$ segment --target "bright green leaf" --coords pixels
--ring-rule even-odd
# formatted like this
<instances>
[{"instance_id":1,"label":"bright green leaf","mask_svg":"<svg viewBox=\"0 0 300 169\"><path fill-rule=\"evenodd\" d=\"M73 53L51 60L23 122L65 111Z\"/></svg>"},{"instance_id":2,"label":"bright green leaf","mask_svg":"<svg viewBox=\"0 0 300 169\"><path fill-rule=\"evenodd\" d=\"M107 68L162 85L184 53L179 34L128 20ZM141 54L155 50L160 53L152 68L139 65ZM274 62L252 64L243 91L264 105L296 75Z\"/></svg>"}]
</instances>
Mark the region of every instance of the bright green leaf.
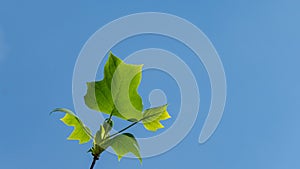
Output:
<instances>
[{"instance_id":1,"label":"bright green leaf","mask_svg":"<svg viewBox=\"0 0 300 169\"><path fill-rule=\"evenodd\" d=\"M104 147L106 145L103 145L104 139L105 141L106 133L105 128L101 125L100 124L100 129L97 131L93 142L93 146L90 151L91 151L93 155L99 157L99 156L107 147L108 146Z\"/></svg>"},{"instance_id":2,"label":"bright green leaf","mask_svg":"<svg viewBox=\"0 0 300 169\"><path fill-rule=\"evenodd\" d=\"M111 114L112 112L114 116L127 120L132 119L141 119L142 115L143 106L141 98L137 91L139 85L141 80L142 74L142 65L137 65L127 64L117 57L110 53L108 60L105 65L104 72L104 77L102 81L91 82L87 83L87 92L84 98L85 100L85 104L91 109L102 112L106 114Z\"/></svg>"},{"instance_id":3,"label":"bright green leaf","mask_svg":"<svg viewBox=\"0 0 300 169\"><path fill-rule=\"evenodd\" d=\"M161 120L165 120L171 118L167 111L167 105L163 105L163 106L152 108L145 110L143 114L143 118L142 122L144 126L147 130L154 131L155 131L161 128L165 128L164 127L160 122Z\"/></svg>"},{"instance_id":4,"label":"bright green leaf","mask_svg":"<svg viewBox=\"0 0 300 169\"><path fill-rule=\"evenodd\" d=\"M95 144L100 145L102 142L105 136L105 130L103 126L101 124L100 128L96 133L94 141Z\"/></svg>"},{"instance_id":5,"label":"bright green leaf","mask_svg":"<svg viewBox=\"0 0 300 169\"><path fill-rule=\"evenodd\" d=\"M107 144L112 147L114 151L115 151L118 157L118 160L120 160L124 155L128 153L132 153L138 158L141 163L142 161L142 159L140 154L138 142L137 141L133 135L129 133L125 133L120 135L119 135L109 140L106 144Z\"/></svg>"},{"instance_id":6,"label":"bright green leaf","mask_svg":"<svg viewBox=\"0 0 300 169\"><path fill-rule=\"evenodd\" d=\"M103 124L104 129L107 135L109 132L110 132L113 126L113 121L112 120L108 118L108 119L105 120Z\"/></svg>"},{"instance_id":7,"label":"bright green leaf","mask_svg":"<svg viewBox=\"0 0 300 169\"><path fill-rule=\"evenodd\" d=\"M92 136L89 128L85 126L79 118L70 110L62 108L58 108L56 109L55 109L50 113L55 112L62 112L66 113L64 117L60 119L60 120L68 126L73 126L74 128L74 129L68 138L68 140L78 140L79 142L79 144L81 144L89 142L92 138Z\"/></svg>"}]
</instances>

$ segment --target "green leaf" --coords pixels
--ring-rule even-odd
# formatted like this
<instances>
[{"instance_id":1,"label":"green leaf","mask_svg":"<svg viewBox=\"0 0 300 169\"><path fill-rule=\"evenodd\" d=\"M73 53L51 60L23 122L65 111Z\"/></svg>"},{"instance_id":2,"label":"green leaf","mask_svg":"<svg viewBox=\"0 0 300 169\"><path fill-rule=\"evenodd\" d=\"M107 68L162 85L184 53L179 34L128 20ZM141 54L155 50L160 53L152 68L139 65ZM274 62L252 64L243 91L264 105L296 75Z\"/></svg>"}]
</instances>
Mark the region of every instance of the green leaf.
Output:
<instances>
[{"instance_id":1,"label":"green leaf","mask_svg":"<svg viewBox=\"0 0 300 169\"><path fill-rule=\"evenodd\" d=\"M108 119L105 120L103 124L103 126L105 130L106 133L108 134L111 130L113 126L113 121L112 120L108 118Z\"/></svg>"},{"instance_id":2,"label":"green leaf","mask_svg":"<svg viewBox=\"0 0 300 169\"><path fill-rule=\"evenodd\" d=\"M74 128L74 129L68 138L68 140L78 140L79 142L79 144L81 144L89 142L92 138L92 136L89 128L85 126L79 118L70 110L63 108L56 108L58 109L54 109L51 113L56 112L62 112L66 113L64 117L60 119L60 120L68 126L73 126Z\"/></svg>"},{"instance_id":3,"label":"green leaf","mask_svg":"<svg viewBox=\"0 0 300 169\"><path fill-rule=\"evenodd\" d=\"M105 135L105 130L103 126L101 125L99 130L97 131L94 139L94 143L98 145L102 145L101 144L104 139Z\"/></svg>"},{"instance_id":4,"label":"green leaf","mask_svg":"<svg viewBox=\"0 0 300 169\"><path fill-rule=\"evenodd\" d=\"M129 133L126 133L119 135L109 140L106 144L107 144L113 148L113 149L116 153L118 157L119 162L120 160L125 154L129 153L133 153L139 160L142 164L142 159L140 154L138 142L137 141L133 135Z\"/></svg>"},{"instance_id":5,"label":"green leaf","mask_svg":"<svg viewBox=\"0 0 300 169\"><path fill-rule=\"evenodd\" d=\"M141 119L143 107L142 100L140 96L137 91L141 80L142 74L142 65L137 65L127 64L117 57L110 53L108 60L105 65L104 70L104 76L103 80L94 82L87 82L87 92L85 96L84 95L85 104L91 109L102 112L106 114L114 113L112 115L126 120L131 119Z\"/></svg>"},{"instance_id":6,"label":"green leaf","mask_svg":"<svg viewBox=\"0 0 300 169\"><path fill-rule=\"evenodd\" d=\"M101 125L100 124L100 129L97 131L93 142L93 146L90 150L90 153L91 151L93 155L99 157L99 156L107 147L108 146L104 147L105 145L103 143L105 139L106 135L106 133L105 128Z\"/></svg>"},{"instance_id":7,"label":"green leaf","mask_svg":"<svg viewBox=\"0 0 300 169\"><path fill-rule=\"evenodd\" d=\"M171 118L167 111L167 105L163 105L163 106L152 108L145 110L143 114L143 118L142 122L144 126L147 130L154 131L155 131L161 128L165 128L164 127L160 122L161 120L165 120Z\"/></svg>"}]
</instances>

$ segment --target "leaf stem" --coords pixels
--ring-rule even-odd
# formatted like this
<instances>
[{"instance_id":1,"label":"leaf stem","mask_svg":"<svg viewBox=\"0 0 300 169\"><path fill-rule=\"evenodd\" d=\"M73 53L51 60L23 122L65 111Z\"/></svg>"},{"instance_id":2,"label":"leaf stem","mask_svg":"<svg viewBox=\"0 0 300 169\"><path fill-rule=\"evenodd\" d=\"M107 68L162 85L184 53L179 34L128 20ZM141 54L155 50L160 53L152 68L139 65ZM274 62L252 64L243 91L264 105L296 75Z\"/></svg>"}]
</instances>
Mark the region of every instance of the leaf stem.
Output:
<instances>
[{"instance_id":1,"label":"leaf stem","mask_svg":"<svg viewBox=\"0 0 300 169\"><path fill-rule=\"evenodd\" d=\"M108 122L109 121L110 121L112 117L113 113L114 112L111 112L109 118Z\"/></svg>"},{"instance_id":2,"label":"leaf stem","mask_svg":"<svg viewBox=\"0 0 300 169\"><path fill-rule=\"evenodd\" d=\"M113 134L108 137L107 138L107 139L115 136L118 134L119 134L130 128L140 122L141 121L137 121L133 123L119 131Z\"/></svg>"},{"instance_id":3,"label":"leaf stem","mask_svg":"<svg viewBox=\"0 0 300 169\"><path fill-rule=\"evenodd\" d=\"M98 157L94 155L94 157L92 163L90 167L90 169L93 169L97 160L99 160L99 158Z\"/></svg>"},{"instance_id":4,"label":"leaf stem","mask_svg":"<svg viewBox=\"0 0 300 169\"><path fill-rule=\"evenodd\" d=\"M134 122L126 127L115 133L105 138L104 141L113 137L121 133L135 125L140 122L147 119L157 115L158 114L162 113L160 112L158 113L157 113L144 117L139 120L135 122Z\"/></svg>"},{"instance_id":5,"label":"leaf stem","mask_svg":"<svg viewBox=\"0 0 300 169\"><path fill-rule=\"evenodd\" d=\"M157 115L157 114L161 114L160 113L156 113L142 118L139 120L135 122L134 122L126 127L115 133L107 137L106 139L108 139L117 135L132 127L133 126L142 121Z\"/></svg>"},{"instance_id":6,"label":"leaf stem","mask_svg":"<svg viewBox=\"0 0 300 169\"><path fill-rule=\"evenodd\" d=\"M111 121L115 107L111 112L109 117L108 120L109 121Z\"/></svg>"}]
</instances>

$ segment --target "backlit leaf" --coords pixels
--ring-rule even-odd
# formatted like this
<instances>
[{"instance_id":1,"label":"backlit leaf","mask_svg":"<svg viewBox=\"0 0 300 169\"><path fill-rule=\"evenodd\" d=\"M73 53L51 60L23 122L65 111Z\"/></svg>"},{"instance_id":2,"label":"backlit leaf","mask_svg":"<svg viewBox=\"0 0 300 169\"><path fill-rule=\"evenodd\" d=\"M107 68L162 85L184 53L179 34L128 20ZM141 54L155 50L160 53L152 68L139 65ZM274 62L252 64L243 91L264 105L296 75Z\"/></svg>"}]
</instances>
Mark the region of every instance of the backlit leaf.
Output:
<instances>
[{"instance_id":1,"label":"backlit leaf","mask_svg":"<svg viewBox=\"0 0 300 169\"><path fill-rule=\"evenodd\" d=\"M140 96L137 91L139 85L141 80L142 74L142 65L137 65L127 64L117 57L110 53L108 60L105 65L104 72L104 77L102 81L91 82L87 83L87 92L84 98L86 105L91 109L108 114L114 113L112 115L126 120L133 119L138 119L142 118L142 113L143 107L142 100Z\"/></svg>"},{"instance_id":2,"label":"backlit leaf","mask_svg":"<svg viewBox=\"0 0 300 169\"><path fill-rule=\"evenodd\" d=\"M79 142L79 144L81 144L89 142L92 138L92 136L89 128L85 126L79 118L70 110L63 108L58 108L56 109L55 109L50 113L55 112L61 112L65 113L65 116L63 118L59 119L68 126L73 126L74 128L74 129L68 138L68 140L78 140Z\"/></svg>"},{"instance_id":3,"label":"backlit leaf","mask_svg":"<svg viewBox=\"0 0 300 169\"><path fill-rule=\"evenodd\" d=\"M144 126L147 130L154 131L155 131L161 128L165 128L164 127L160 122L161 120L165 120L171 118L171 117L167 111L167 105L163 105L163 106L152 108L145 110L143 114L143 118L142 122Z\"/></svg>"},{"instance_id":4,"label":"backlit leaf","mask_svg":"<svg viewBox=\"0 0 300 169\"><path fill-rule=\"evenodd\" d=\"M106 144L107 144L112 147L112 148L116 153L118 157L118 160L120 160L125 154L130 153L134 154L139 160L141 163L142 161L142 159L140 154L138 142L137 141L133 135L129 133L125 133L120 135L119 135L109 140Z\"/></svg>"}]
</instances>

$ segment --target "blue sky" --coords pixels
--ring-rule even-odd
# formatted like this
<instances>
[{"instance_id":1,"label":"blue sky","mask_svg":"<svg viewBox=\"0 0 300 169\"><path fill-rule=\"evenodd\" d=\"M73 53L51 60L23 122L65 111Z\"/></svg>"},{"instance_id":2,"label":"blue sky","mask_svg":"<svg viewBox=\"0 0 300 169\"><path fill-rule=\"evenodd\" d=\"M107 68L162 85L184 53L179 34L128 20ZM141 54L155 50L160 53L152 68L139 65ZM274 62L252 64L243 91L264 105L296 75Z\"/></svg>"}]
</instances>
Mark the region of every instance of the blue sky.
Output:
<instances>
[{"instance_id":1,"label":"blue sky","mask_svg":"<svg viewBox=\"0 0 300 169\"><path fill-rule=\"evenodd\" d=\"M73 109L72 94L72 81L73 69L78 55L83 45L94 32L112 20L132 13L153 11L173 14L186 19L201 29L212 41L222 60L227 78L228 91L226 107L222 121L213 136L204 144L198 144L198 137L209 108L210 98L210 86L208 77L202 64L193 57L186 57L192 53L179 43L155 36L142 36L130 39L119 44L113 49L114 53L122 58L137 50L150 47L157 47L172 51L180 56L190 67L194 71L201 90L201 108L195 125L186 138L173 149L161 155L143 160L142 167L137 160L125 159L118 162L116 156L105 152L95 168L115 169L122 168L178 168L237 169L270 168L274 169L291 168L300 168L299 156L300 128L299 100L300 88L299 69L300 57L299 47L300 33L299 13L300 2L295 0L235 1L176 1L171 0L149 1L144 0L134 1L111 1L107 2L95 1L32 1L0 0L0 75L1 79L0 88L1 121L0 126L2 130L0 142L0 168L12 169L53 168L88 168L91 161L91 155L86 153L90 145L79 145L74 141L65 140L72 129L65 126L58 120L61 115L49 116L49 112L55 107L65 107ZM139 90L146 105L149 91L156 87L164 89L168 98L168 102L171 106L169 110L173 118L165 123L167 128L174 122L180 101L178 90L174 81L166 75L154 71L145 73ZM131 130L140 136L151 135L138 127Z\"/></svg>"}]
</instances>

